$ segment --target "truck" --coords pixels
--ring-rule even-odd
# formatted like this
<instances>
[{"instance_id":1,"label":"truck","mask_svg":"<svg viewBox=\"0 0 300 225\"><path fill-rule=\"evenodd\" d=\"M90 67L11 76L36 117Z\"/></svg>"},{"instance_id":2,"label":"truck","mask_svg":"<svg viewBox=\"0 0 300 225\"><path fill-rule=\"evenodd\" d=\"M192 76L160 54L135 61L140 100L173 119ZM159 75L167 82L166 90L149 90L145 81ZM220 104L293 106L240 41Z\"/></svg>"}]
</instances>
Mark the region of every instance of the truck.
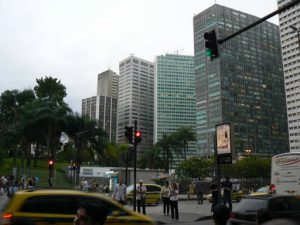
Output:
<instances>
[{"instance_id":1,"label":"truck","mask_svg":"<svg viewBox=\"0 0 300 225\"><path fill-rule=\"evenodd\" d=\"M276 192L276 194L293 195L299 195L300 197L300 152L291 152L289 153L285 153L276 155L272 157L271 174L271 185L275 188Z\"/></svg>"}]
</instances>

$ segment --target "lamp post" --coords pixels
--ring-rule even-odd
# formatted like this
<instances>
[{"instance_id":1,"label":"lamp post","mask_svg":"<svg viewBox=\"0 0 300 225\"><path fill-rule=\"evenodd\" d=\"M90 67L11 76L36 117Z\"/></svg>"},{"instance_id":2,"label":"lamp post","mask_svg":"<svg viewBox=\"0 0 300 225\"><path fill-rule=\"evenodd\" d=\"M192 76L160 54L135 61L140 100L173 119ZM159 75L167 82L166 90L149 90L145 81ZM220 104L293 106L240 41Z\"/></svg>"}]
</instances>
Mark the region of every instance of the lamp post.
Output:
<instances>
[{"instance_id":1,"label":"lamp post","mask_svg":"<svg viewBox=\"0 0 300 225\"><path fill-rule=\"evenodd\" d=\"M290 25L290 27L293 31L297 33L298 42L299 48L299 52L300 50L300 30L296 27L294 25Z\"/></svg>"}]
</instances>

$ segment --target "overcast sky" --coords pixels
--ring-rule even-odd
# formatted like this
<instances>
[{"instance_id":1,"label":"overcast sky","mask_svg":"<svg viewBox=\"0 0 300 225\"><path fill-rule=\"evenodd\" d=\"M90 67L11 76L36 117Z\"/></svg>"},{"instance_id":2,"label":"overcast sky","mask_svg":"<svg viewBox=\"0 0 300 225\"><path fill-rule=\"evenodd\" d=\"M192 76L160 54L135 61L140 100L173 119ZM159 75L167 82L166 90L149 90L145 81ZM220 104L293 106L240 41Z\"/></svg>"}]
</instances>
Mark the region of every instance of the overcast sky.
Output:
<instances>
[{"instance_id":1,"label":"overcast sky","mask_svg":"<svg viewBox=\"0 0 300 225\"><path fill-rule=\"evenodd\" d=\"M199 13L214 4L215 0L0 0L0 94L6 90L32 88L36 85L36 78L51 76L59 79L67 87L67 94L66 101L74 111L81 112L81 99L96 95L97 75L109 68L119 74L118 63L132 54L136 56L150 61L154 61L155 56L170 53L178 53L186 55L193 55L193 16ZM261 17L277 10L277 0L216 0L218 4ZM273 23L278 24L278 16L269 19Z\"/></svg>"}]
</instances>

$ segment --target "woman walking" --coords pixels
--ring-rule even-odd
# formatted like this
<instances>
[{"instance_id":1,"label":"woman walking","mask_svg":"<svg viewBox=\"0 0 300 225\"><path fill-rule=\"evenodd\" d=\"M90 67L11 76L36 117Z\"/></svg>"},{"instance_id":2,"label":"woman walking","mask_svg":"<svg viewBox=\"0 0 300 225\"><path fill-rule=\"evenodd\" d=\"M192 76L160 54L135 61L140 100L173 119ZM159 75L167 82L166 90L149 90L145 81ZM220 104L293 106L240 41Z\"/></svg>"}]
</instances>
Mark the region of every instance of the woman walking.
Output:
<instances>
[{"instance_id":1,"label":"woman walking","mask_svg":"<svg viewBox=\"0 0 300 225\"><path fill-rule=\"evenodd\" d=\"M171 211L171 215L172 219L176 219L177 220L179 219L178 210L178 188L176 183L174 181L171 185L170 192L170 201Z\"/></svg>"},{"instance_id":2,"label":"woman walking","mask_svg":"<svg viewBox=\"0 0 300 225\"><path fill-rule=\"evenodd\" d=\"M163 202L163 214L166 215L166 214L169 215L169 208L170 204L169 201L170 201L169 199L170 189L168 181L166 181L164 186L162 187L161 192L161 198Z\"/></svg>"}]
</instances>

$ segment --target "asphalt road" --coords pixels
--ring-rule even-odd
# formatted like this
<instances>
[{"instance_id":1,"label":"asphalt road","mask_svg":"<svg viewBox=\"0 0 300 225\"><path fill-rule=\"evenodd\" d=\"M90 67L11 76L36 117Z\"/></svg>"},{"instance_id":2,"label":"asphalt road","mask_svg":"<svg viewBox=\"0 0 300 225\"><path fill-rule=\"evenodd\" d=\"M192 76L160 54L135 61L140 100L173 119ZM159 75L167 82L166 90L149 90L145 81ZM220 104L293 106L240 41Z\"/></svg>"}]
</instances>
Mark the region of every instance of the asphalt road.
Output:
<instances>
[{"instance_id":1,"label":"asphalt road","mask_svg":"<svg viewBox=\"0 0 300 225\"><path fill-rule=\"evenodd\" d=\"M163 213L163 206L164 205L160 204L157 206L146 206L146 214L152 217L161 224L188 224L186 225L193 224L201 224L206 225L213 224L213 221L211 219L211 205L208 201L204 201L203 205L197 204L196 200L183 200L178 202L179 210L179 220L177 221L172 220L170 216L164 216ZM130 206L126 206L126 208L133 210L133 206L132 205Z\"/></svg>"}]
</instances>

